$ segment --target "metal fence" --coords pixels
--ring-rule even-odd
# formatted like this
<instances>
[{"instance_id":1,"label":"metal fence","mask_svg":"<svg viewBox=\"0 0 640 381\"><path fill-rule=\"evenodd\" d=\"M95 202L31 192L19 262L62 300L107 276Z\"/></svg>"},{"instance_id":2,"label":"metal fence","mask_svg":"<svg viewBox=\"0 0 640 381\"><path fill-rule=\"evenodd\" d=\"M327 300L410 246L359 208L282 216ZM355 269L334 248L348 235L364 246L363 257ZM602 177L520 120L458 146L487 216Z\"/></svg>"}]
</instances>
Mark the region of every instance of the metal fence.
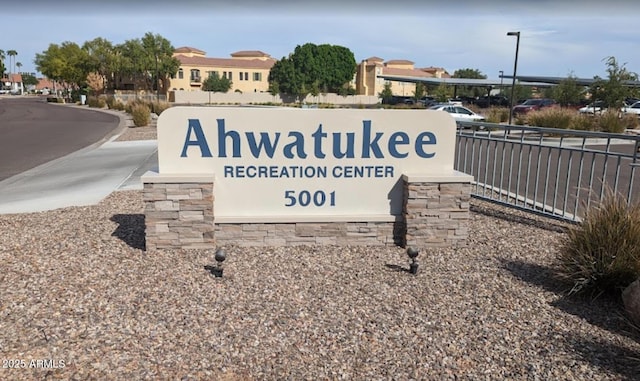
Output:
<instances>
[{"instance_id":1,"label":"metal fence","mask_svg":"<svg viewBox=\"0 0 640 381\"><path fill-rule=\"evenodd\" d=\"M455 169L473 176L475 180L472 186L472 196L481 199L572 222L580 222L586 210L612 192L623 195L629 203L634 202L634 189L640 189L635 174L638 163L640 136L628 134L614 134L524 126L512 126L483 123L479 126L461 123L457 135Z\"/></svg>"}]
</instances>

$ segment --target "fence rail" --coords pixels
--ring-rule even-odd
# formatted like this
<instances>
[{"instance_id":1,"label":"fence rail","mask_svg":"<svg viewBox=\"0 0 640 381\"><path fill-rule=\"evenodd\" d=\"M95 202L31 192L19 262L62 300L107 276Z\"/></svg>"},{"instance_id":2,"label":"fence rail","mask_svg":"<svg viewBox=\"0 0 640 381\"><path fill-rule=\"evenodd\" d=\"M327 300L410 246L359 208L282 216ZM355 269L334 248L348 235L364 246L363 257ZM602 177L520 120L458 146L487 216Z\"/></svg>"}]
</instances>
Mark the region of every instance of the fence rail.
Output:
<instances>
[{"instance_id":1,"label":"fence rail","mask_svg":"<svg viewBox=\"0 0 640 381\"><path fill-rule=\"evenodd\" d=\"M591 205L600 201L610 192L621 194L630 202L634 202L634 189L640 189L635 173L638 163L638 149L640 145L640 136L628 134L615 134L523 126L503 125L484 123L461 123L457 133L457 142L454 169L475 176L471 196L555 218L578 223Z\"/></svg>"}]
</instances>

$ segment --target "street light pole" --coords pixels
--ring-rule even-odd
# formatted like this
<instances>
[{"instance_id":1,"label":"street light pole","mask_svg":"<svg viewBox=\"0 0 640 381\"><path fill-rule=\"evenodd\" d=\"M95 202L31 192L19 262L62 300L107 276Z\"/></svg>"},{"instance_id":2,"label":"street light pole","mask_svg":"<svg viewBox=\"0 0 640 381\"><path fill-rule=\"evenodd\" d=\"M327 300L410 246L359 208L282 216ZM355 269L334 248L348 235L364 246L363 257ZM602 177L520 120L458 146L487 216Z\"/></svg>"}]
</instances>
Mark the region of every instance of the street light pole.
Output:
<instances>
[{"instance_id":1,"label":"street light pole","mask_svg":"<svg viewBox=\"0 0 640 381\"><path fill-rule=\"evenodd\" d=\"M508 32L506 36L516 36L517 38L515 56L513 75L512 80L512 84L510 100L509 125L512 125L512 120L514 103L515 85L517 69L518 55L520 35L520 31L515 32Z\"/></svg>"},{"instance_id":2,"label":"street light pole","mask_svg":"<svg viewBox=\"0 0 640 381\"><path fill-rule=\"evenodd\" d=\"M503 96L503 79L504 71L500 70L499 72L500 76L500 81L501 79L500 86L500 96Z\"/></svg>"}]
</instances>

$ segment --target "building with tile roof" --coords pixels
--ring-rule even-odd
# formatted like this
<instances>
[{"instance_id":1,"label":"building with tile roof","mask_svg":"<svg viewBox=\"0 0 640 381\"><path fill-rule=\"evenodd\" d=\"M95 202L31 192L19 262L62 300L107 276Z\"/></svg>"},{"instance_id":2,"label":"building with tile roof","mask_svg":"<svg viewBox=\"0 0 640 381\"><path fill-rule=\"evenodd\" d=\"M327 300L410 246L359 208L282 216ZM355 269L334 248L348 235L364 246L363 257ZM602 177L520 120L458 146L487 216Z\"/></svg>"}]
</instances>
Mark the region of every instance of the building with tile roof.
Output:
<instances>
[{"instance_id":1,"label":"building with tile roof","mask_svg":"<svg viewBox=\"0 0 640 381\"><path fill-rule=\"evenodd\" d=\"M17 73L10 73L1 78L0 79L0 89L3 92L7 92L23 94L24 92L24 88L22 80L22 75Z\"/></svg>"},{"instance_id":2,"label":"building with tile roof","mask_svg":"<svg viewBox=\"0 0 640 381\"><path fill-rule=\"evenodd\" d=\"M389 60L385 62L382 58L376 57L371 57L362 61L358 66L356 74L356 92L360 95L378 95L384 88L386 82L390 83L393 95L400 96L413 96L415 89L415 83L394 81L388 81L378 77L381 75L392 75L418 77L433 78L451 78L445 69L433 67L421 68L414 68L414 62L408 60L400 59Z\"/></svg>"},{"instance_id":3,"label":"building with tile roof","mask_svg":"<svg viewBox=\"0 0 640 381\"><path fill-rule=\"evenodd\" d=\"M177 73L169 79L168 90L201 90L203 81L215 72L220 77L228 78L232 83L231 92L267 92L269 88L268 79L270 70L276 61L269 54L255 50L240 51L231 53L231 58L216 58L206 57L206 52L192 47L181 47L176 49L173 56L180 61L180 67Z\"/></svg>"}]
</instances>

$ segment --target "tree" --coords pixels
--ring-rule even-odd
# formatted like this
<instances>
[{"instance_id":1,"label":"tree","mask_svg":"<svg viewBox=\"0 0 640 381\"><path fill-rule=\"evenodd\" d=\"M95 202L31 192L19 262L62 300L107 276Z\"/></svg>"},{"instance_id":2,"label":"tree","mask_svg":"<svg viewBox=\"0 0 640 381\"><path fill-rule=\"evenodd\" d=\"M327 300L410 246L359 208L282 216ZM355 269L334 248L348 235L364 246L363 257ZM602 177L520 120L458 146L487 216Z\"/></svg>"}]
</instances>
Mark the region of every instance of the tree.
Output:
<instances>
[{"instance_id":1,"label":"tree","mask_svg":"<svg viewBox=\"0 0 640 381\"><path fill-rule=\"evenodd\" d=\"M381 99L383 104L389 104L392 102L393 98L393 94L392 87L391 83L387 81L384 85L383 90L377 96Z\"/></svg>"},{"instance_id":2,"label":"tree","mask_svg":"<svg viewBox=\"0 0 640 381\"><path fill-rule=\"evenodd\" d=\"M5 53L9 56L10 61L10 65L9 68L12 74L13 73L15 72L15 68L14 67L12 71L11 62L12 57L15 63L15 56L19 55L17 54L19 53L15 50L9 50Z\"/></svg>"},{"instance_id":3,"label":"tree","mask_svg":"<svg viewBox=\"0 0 640 381\"><path fill-rule=\"evenodd\" d=\"M532 97L532 90L530 86L525 86L518 84L516 84L514 98L513 97L514 104L517 104L519 100L528 99ZM511 93L512 89L510 85L509 87L505 92L505 96L509 99L511 99Z\"/></svg>"},{"instance_id":4,"label":"tree","mask_svg":"<svg viewBox=\"0 0 640 381\"><path fill-rule=\"evenodd\" d=\"M122 76L127 76L132 78L136 86L140 86L146 90L159 90L159 86L166 88L167 77L176 73L181 63L173 56L174 48L168 40L159 35L147 32L142 39L134 39L128 40L116 47L116 57L114 57L114 66L118 69L115 71Z\"/></svg>"},{"instance_id":5,"label":"tree","mask_svg":"<svg viewBox=\"0 0 640 381\"><path fill-rule=\"evenodd\" d=\"M284 93L294 95L301 99L311 93L330 92L342 94L347 94L353 92L348 83L353 79L357 66L353 53L348 48L328 44L318 45L307 43L302 46L298 45L292 54L279 60L272 68L269 75L269 82L272 89L277 88Z\"/></svg>"},{"instance_id":6,"label":"tree","mask_svg":"<svg viewBox=\"0 0 640 381\"><path fill-rule=\"evenodd\" d=\"M115 80L114 75L117 71L116 58L116 49L110 41L102 38L97 38L86 42L82 45L82 49L86 51L88 55L88 65L91 72L95 72L98 76L91 79L92 84L92 88L110 89L115 87ZM98 85L95 80L101 80L102 84Z\"/></svg>"},{"instance_id":7,"label":"tree","mask_svg":"<svg viewBox=\"0 0 640 381\"><path fill-rule=\"evenodd\" d=\"M180 67L180 63L173 55L175 49L167 39L158 34L147 32L141 40L145 59L143 60L144 70L147 74L146 78L150 79L148 90L155 90L159 93L160 86L166 90L167 77L176 73Z\"/></svg>"},{"instance_id":8,"label":"tree","mask_svg":"<svg viewBox=\"0 0 640 381\"><path fill-rule=\"evenodd\" d=\"M4 65L4 61L6 57L5 55L5 51L1 49L0 50L0 78L4 77L4 72L5 74L6 69Z\"/></svg>"},{"instance_id":9,"label":"tree","mask_svg":"<svg viewBox=\"0 0 640 381\"><path fill-rule=\"evenodd\" d=\"M578 105L582 97L583 90L581 86L577 85L576 78L572 73L567 78L563 80L556 86L552 88L552 96L561 106Z\"/></svg>"},{"instance_id":10,"label":"tree","mask_svg":"<svg viewBox=\"0 0 640 381\"><path fill-rule=\"evenodd\" d=\"M477 79L485 79L488 77L483 74L479 69L466 68L462 69L455 70L452 76L454 78ZM462 96L467 96L476 97L486 95L486 91L482 88L477 86L464 86L458 89L457 95Z\"/></svg>"},{"instance_id":11,"label":"tree","mask_svg":"<svg viewBox=\"0 0 640 381\"><path fill-rule=\"evenodd\" d=\"M452 76L454 78L479 79L486 79L487 77L486 75L482 74L482 72L478 69L464 68L466 69L460 69L456 70Z\"/></svg>"},{"instance_id":12,"label":"tree","mask_svg":"<svg viewBox=\"0 0 640 381\"><path fill-rule=\"evenodd\" d=\"M88 53L77 44L73 42L65 41L61 45L51 44L45 52L36 54L34 62L38 71L54 81L65 82L73 88L83 87L86 86L86 80L88 75L91 70Z\"/></svg>"},{"instance_id":13,"label":"tree","mask_svg":"<svg viewBox=\"0 0 640 381\"><path fill-rule=\"evenodd\" d=\"M220 77L217 72L213 72L208 78L203 81L202 87L203 91L222 92L227 93L232 86L232 81L225 77Z\"/></svg>"},{"instance_id":14,"label":"tree","mask_svg":"<svg viewBox=\"0 0 640 381\"><path fill-rule=\"evenodd\" d=\"M25 86L36 86L39 82L37 78L33 75L26 73L24 74L22 74L22 81Z\"/></svg>"},{"instance_id":15,"label":"tree","mask_svg":"<svg viewBox=\"0 0 640 381\"><path fill-rule=\"evenodd\" d=\"M425 86L422 82L417 82L415 88L414 93L414 97L415 101L417 101L421 99L426 95L426 91Z\"/></svg>"},{"instance_id":16,"label":"tree","mask_svg":"<svg viewBox=\"0 0 640 381\"><path fill-rule=\"evenodd\" d=\"M445 83L440 83L436 89L435 92L435 97L438 102L447 102L447 101L452 95L452 91L450 87Z\"/></svg>"},{"instance_id":17,"label":"tree","mask_svg":"<svg viewBox=\"0 0 640 381\"><path fill-rule=\"evenodd\" d=\"M590 87L590 91L594 100L602 100L608 108L618 109L623 107L625 98L633 94L632 89L624 84L625 81L634 80L638 80L638 74L630 72L626 69L625 64L619 65L615 57L610 56L605 58L607 67L608 81L596 76L594 77L595 81Z\"/></svg>"},{"instance_id":18,"label":"tree","mask_svg":"<svg viewBox=\"0 0 640 381\"><path fill-rule=\"evenodd\" d=\"M16 62L15 65L18 69L18 73L19 73L22 66L23 66L21 62Z\"/></svg>"}]
</instances>

